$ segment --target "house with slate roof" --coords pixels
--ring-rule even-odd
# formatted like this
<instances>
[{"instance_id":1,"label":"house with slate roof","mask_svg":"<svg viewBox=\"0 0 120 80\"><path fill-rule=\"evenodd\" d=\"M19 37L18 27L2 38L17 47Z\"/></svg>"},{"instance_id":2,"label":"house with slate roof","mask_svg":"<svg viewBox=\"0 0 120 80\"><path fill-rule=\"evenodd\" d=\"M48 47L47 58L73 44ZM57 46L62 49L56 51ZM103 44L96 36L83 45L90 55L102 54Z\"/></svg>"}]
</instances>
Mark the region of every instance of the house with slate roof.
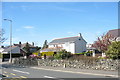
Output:
<instances>
[{"instance_id":1,"label":"house with slate roof","mask_svg":"<svg viewBox=\"0 0 120 80\"><path fill-rule=\"evenodd\" d=\"M12 58L17 57L23 56L21 57L28 55L25 53L27 53L25 49L23 48L25 48L27 43L22 44L20 43L18 44L13 44L12 47L8 46L3 48L0 48L0 52L2 55L4 60L4 58L9 58L10 55L9 55L11 51L12 57ZM30 51L31 53L37 51L37 46L34 46L32 43L32 45L28 43L29 47L30 47Z\"/></svg>"},{"instance_id":2,"label":"house with slate roof","mask_svg":"<svg viewBox=\"0 0 120 80\"><path fill-rule=\"evenodd\" d=\"M2 53L6 54L10 53L10 50L12 54L20 54L20 47L16 46L12 46L12 48L10 47L6 49L3 50Z\"/></svg>"},{"instance_id":3,"label":"house with slate roof","mask_svg":"<svg viewBox=\"0 0 120 80\"><path fill-rule=\"evenodd\" d=\"M86 45L87 43L83 38L81 34L81 33L77 36L73 37L69 37L57 39L55 39L48 44L48 49L50 49L51 51L51 49L55 51L62 49L66 49L65 50L74 54L76 53L80 53L86 51Z\"/></svg>"},{"instance_id":4,"label":"house with slate roof","mask_svg":"<svg viewBox=\"0 0 120 80\"><path fill-rule=\"evenodd\" d=\"M114 30L109 30L107 33L107 35L111 35L113 37L113 41L120 41L120 29L112 29Z\"/></svg>"}]
</instances>

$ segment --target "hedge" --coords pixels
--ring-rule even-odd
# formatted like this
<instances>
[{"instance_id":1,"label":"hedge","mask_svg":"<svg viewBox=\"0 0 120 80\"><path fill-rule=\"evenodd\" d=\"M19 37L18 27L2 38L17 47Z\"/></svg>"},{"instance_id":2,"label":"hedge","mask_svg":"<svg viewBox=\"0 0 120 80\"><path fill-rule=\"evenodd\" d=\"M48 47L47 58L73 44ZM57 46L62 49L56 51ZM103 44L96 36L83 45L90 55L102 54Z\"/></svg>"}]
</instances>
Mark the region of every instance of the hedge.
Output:
<instances>
[{"instance_id":1,"label":"hedge","mask_svg":"<svg viewBox=\"0 0 120 80\"><path fill-rule=\"evenodd\" d=\"M53 56L54 52L43 52L42 51L41 56L47 55L45 56Z\"/></svg>"}]
</instances>

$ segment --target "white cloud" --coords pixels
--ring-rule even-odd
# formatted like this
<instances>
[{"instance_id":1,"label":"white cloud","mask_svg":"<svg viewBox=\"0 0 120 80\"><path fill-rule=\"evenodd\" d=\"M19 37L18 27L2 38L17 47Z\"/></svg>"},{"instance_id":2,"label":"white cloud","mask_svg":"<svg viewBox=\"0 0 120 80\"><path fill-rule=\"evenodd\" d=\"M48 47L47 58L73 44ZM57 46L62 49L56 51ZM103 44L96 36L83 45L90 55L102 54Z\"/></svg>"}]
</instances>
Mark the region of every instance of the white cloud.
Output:
<instances>
[{"instance_id":1,"label":"white cloud","mask_svg":"<svg viewBox=\"0 0 120 80\"><path fill-rule=\"evenodd\" d=\"M24 26L25 29L33 29L35 27L31 26Z\"/></svg>"}]
</instances>

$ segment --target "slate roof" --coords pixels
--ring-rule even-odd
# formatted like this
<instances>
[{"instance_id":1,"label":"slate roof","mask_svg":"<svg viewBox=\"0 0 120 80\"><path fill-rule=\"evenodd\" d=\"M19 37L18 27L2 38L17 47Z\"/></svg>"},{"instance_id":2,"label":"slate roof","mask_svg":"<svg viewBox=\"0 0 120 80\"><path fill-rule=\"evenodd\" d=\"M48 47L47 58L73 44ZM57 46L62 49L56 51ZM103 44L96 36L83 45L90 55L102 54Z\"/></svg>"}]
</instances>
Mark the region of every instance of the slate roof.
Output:
<instances>
[{"instance_id":1,"label":"slate roof","mask_svg":"<svg viewBox=\"0 0 120 80\"><path fill-rule=\"evenodd\" d=\"M116 38L119 37L120 37L120 29L116 29L112 30L109 30L107 34L111 35Z\"/></svg>"},{"instance_id":2,"label":"slate roof","mask_svg":"<svg viewBox=\"0 0 120 80\"><path fill-rule=\"evenodd\" d=\"M74 42L78 39L80 38L77 36L74 37L70 37L64 38L56 39L50 42L49 44L55 44L68 42Z\"/></svg>"},{"instance_id":3,"label":"slate roof","mask_svg":"<svg viewBox=\"0 0 120 80\"><path fill-rule=\"evenodd\" d=\"M20 48L20 45L22 49L23 48L25 47L27 43L22 44L21 45L19 44L14 44L15 46L19 46ZM28 43L29 47L34 47L34 46Z\"/></svg>"},{"instance_id":4,"label":"slate roof","mask_svg":"<svg viewBox=\"0 0 120 80\"><path fill-rule=\"evenodd\" d=\"M11 53L20 53L20 47L16 46L12 46L12 52ZM8 52L6 53L10 53L11 50L11 47L8 48L1 52L5 53Z\"/></svg>"}]
</instances>

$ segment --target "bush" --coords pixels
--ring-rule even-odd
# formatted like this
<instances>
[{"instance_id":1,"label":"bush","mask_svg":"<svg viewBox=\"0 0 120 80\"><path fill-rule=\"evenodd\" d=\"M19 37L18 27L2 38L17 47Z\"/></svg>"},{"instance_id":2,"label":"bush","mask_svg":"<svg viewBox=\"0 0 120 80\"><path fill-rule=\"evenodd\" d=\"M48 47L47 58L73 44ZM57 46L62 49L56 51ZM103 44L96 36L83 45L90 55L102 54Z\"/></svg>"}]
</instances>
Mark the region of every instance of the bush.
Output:
<instances>
[{"instance_id":1,"label":"bush","mask_svg":"<svg viewBox=\"0 0 120 80\"><path fill-rule=\"evenodd\" d=\"M62 59L62 54L58 54L60 53L54 55L54 59Z\"/></svg>"},{"instance_id":2,"label":"bush","mask_svg":"<svg viewBox=\"0 0 120 80\"><path fill-rule=\"evenodd\" d=\"M71 53L66 51L67 50L64 50L60 51L56 54L55 54L54 58L57 59L67 59L71 57L72 56Z\"/></svg>"},{"instance_id":3,"label":"bush","mask_svg":"<svg viewBox=\"0 0 120 80\"><path fill-rule=\"evenodd\" d=\"M108 56L113 59L118 59L120 55L120 41L116 42L111 42L113 43L109 46L107 52L106 50L107 56Z\"/></svg>"},{"instance_id":4,"label":"bush","mask_svg":"<svg viewBox=\"0 0 120 80\"><path fill-rule=\"evenodd\" d=\"M87 56L92 56L93 51L88 51L84 54Z\"/></svg>"},{"instance_id":5,"label":"bush","mask_svg":"<svg viewBox=\"0 0 120 80\"><path fill-rule=\"evenodd\" d=\"M65 53L62 54L62 59L67 59L71 57L71 53L69 52Z\"/></svg>"}]
</instances>

